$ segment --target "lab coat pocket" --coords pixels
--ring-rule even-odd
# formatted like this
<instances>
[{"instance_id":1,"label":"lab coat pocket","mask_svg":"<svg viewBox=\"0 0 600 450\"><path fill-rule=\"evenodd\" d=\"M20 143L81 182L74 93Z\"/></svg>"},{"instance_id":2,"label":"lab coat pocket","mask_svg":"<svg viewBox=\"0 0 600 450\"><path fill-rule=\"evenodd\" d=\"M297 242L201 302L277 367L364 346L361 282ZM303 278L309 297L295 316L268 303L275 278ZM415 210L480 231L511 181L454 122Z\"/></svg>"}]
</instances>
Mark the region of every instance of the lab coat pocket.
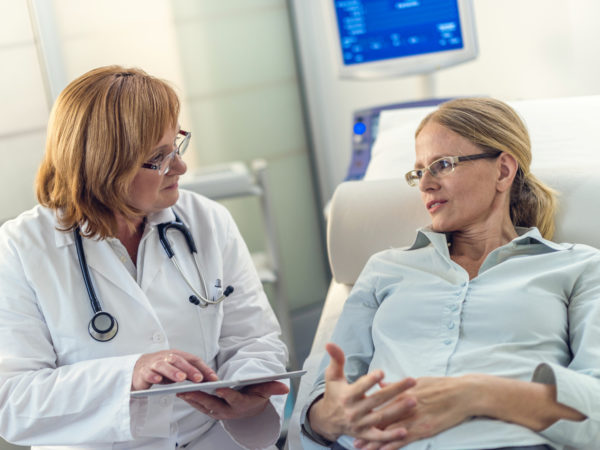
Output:
<instances>
[{"instance_id":1,"label":"lab coat pocket","mask_svg":"<svg viewBox=\"0 0 600 450\"><path fill-rule=\"evenodd\" d=\"M205 360L208 362L213 360L216 356L219 350L219 341L223 319L223 310L222 303L215 305L209 305L204 308L199 307L197 312L199 319L202 338L204 349Z\"/></svg>"}]
</instances>

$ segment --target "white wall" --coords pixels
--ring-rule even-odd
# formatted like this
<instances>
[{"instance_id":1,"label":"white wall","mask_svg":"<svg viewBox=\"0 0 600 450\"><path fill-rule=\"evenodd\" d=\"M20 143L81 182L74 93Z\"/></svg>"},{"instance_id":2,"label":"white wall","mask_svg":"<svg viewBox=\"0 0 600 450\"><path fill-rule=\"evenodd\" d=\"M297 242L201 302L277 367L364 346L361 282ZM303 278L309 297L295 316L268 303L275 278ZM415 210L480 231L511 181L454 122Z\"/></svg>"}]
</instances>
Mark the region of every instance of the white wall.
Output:
<instances>
[{"instance_id":1,"label":"white wall","mask_svg":"<svg viewBox=\"0 0 600 450\"><path fill-rule=\"evenodd\" d=\"M41 69L39 64L26 1L0 0L0 66L0 96L1 100L0 115L0 179L0 222L19 213L25 205L32 205L35 201L32 180L44 148L46 122L49 109L46 99Z\"/></svg>"},{"instance_id":2,"label":"white wall","mask_svg":"<svg viewBox=\"0 0 600 450\"><path fill-rule=\"evenodd\" d=\"M291 0L300 18L298 22L304 75L310 112L316 158L320 161L319 174L320 192L323 203L330 198L336 185L343 180L350 160L352 111L367 107L422 99L428 97L447 97L467 95L489 95L508 100L598 94L600 89L600 40L596 39L597 23L600 18L600 2L593 0L566 1L562 0L474 0L475 12L479 38L480 56L474 61L438 72L432 76L433 92L426 92L423 87L428 81L418 76L380 81L348 81L338 79L331 49L326 44L324 27L327 26L321 14L303 20L319 9L319 0Z\"/></svg>"}]
</instances>

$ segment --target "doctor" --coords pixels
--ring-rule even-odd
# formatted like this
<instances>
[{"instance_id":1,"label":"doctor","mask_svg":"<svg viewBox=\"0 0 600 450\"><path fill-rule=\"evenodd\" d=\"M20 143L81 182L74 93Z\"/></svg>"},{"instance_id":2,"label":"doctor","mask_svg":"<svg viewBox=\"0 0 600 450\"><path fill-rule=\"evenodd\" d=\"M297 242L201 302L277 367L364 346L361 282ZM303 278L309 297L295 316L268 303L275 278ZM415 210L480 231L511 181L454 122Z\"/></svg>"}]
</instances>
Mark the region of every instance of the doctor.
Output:
<instances>
[{"instance_id":1,"label":"doctor","mask_svg":"<svg viewBox=\"0 0 600 450\"><path fill-rule=\"evenodd\" d=\"M265 375L284 371L288 351L279 338L280 330L252 264L249 253L230 215L223 207L198 195L178 190L178 179L187 169L181 157L191 135L178 127L179 101L172 87L140 70L113 66L94 69L72 82L58 97L49 121L46 153L36 180L39 205L0 227L0 436L14 444L84 449L267 448L277 442L287 386L276 381L239 390L218 389L213 396L201 392L130 399L130 393L157 384L190 380L195 382ZM180 270L168 258L158 234L162 224L176 224L165 232ZM197 253L193 253L181 228L188 229Z\"/></svg>"}]
</instances>

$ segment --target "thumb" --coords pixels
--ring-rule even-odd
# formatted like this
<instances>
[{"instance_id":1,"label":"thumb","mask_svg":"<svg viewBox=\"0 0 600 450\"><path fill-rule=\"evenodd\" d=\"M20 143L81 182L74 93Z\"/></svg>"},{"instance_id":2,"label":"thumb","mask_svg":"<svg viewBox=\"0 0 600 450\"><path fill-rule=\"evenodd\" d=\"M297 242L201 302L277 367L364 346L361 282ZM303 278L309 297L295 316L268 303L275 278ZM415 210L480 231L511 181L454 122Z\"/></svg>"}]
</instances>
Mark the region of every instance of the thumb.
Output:
<instances>
[{"instance_id":1,"label":"thumb","mask_svg":"<svg viewBox=\"0 0 600 450\"><path fill-rule=\"evenodd\" d=\"M337 345L331 342L327 343L325 347L330 356L330 361L325 373L325 377L326 381L346 380L344 373L344 369L345 357L343 350Z\"/></svg>"}]
</instances>

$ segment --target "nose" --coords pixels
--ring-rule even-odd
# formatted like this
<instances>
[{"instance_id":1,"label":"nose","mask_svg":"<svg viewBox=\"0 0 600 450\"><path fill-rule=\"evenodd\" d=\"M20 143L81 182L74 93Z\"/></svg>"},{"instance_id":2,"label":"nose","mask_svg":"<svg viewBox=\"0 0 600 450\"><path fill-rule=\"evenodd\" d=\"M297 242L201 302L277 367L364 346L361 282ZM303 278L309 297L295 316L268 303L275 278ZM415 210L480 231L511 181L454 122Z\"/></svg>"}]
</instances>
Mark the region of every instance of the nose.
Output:
<instances>
[{"instance_id":1,"label":"nose","mask_svg":"<svg viewBox=\"0 0 600 450\"><path fill-rule=\"evenodd\" d=\"M419 182L419 188L421 192L431 191L439 188L439 185L436 178L428 170L424 170L421 178Z\"/></svg>"},{"instance_id":2,"label":"nose","mask_svg":"<svg viewBox=\"0 0 600 450\"><path fill-rule=\"evenodd\" d=\"M184 174L187 170L187 166L180 155L177 153L175 153L174 157L169 167L169 173L175 175L180 175Z\"/></svg>"}]
</instances>

